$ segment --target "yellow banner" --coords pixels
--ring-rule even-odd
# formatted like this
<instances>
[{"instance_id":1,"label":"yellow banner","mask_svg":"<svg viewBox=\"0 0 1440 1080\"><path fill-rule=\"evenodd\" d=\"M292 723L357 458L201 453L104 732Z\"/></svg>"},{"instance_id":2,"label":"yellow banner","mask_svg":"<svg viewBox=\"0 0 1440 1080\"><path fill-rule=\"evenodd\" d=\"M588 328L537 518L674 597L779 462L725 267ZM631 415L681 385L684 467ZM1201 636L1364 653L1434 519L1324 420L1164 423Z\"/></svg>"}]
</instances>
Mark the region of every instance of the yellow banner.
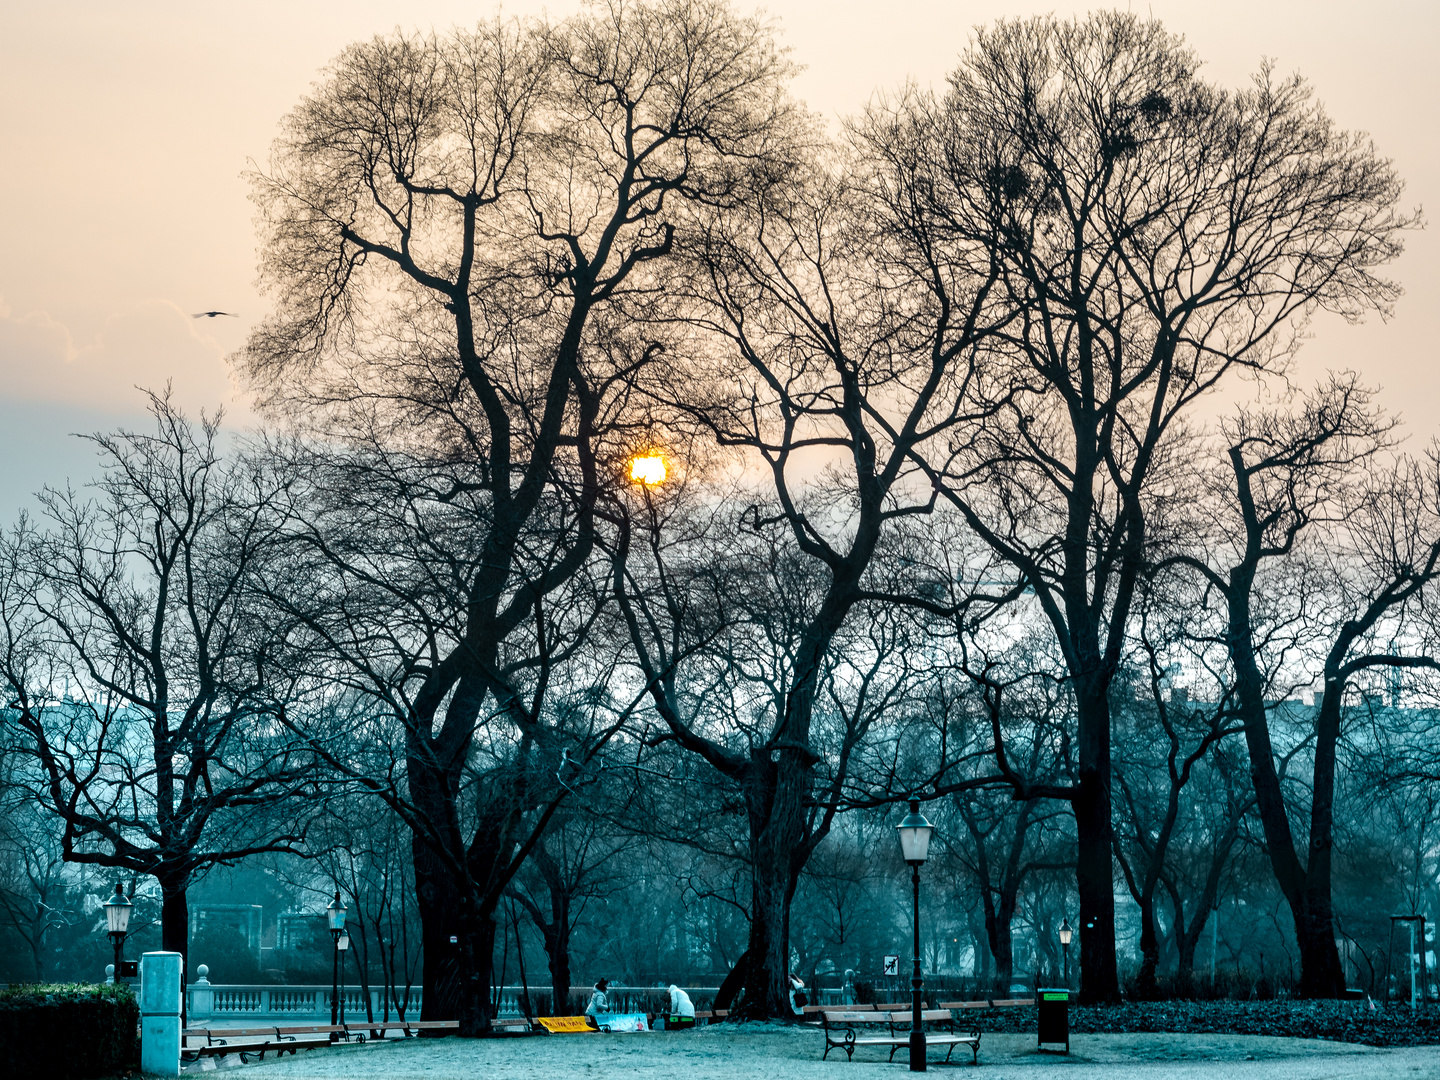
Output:
<instances>
[{"instance_id":1,"label":"yellow banner","mask_svg":"<svg viewBox=\"0 0 1440 1080\"><path fill-rule=\"evenodd\" d=\"M589 1026L586 1016L570 1016L566 1017L538 1017L537 1022L543 1026L546 1030L552 1033L593 1033L596 1029Z\"/></svg>"}]
</instances>

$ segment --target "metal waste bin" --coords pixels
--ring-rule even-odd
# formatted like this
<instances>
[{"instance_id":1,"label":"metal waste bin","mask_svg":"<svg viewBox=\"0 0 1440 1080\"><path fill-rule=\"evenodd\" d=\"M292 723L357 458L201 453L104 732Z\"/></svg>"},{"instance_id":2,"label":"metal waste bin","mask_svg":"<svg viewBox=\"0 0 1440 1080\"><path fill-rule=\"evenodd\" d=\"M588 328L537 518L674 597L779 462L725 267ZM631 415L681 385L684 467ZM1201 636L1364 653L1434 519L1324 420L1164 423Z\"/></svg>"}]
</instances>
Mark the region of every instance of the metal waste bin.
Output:
<instances>
[{"instance_id":1,"label":"metal waste bin","mask_svg":"<svg viewBox=\"0 0 1440 1080\"><path fill-rule=\"evenodd\" d=\"M1042 1048L1047 1044L1064 1044L1065 1053L1069 1053L1069 1034L1068 1011L1070 1000L1070 993L1069 989L1038 988L1036 993L1038 1013L1038 1036L1037 1047Z\"/></svg>"}]
</instances>

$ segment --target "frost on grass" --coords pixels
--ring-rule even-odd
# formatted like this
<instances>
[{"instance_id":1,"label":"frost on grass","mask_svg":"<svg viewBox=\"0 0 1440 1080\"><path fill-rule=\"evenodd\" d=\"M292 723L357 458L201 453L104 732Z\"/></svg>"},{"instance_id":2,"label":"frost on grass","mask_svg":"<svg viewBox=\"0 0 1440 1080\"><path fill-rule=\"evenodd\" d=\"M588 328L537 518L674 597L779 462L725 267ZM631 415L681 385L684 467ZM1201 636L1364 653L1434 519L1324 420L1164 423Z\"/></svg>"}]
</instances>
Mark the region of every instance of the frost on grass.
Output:
<instances>
[{"instance_id":1,"label":"frost on grass","mask_svg":"<svg viewBox=\"0 0 1440 1080\"><path fill-rule=\"evenodd\" d=\"M370 1077L386 1080L568 1080L573 1077L697 1080L853 1080L882 1075L898 1078L907 1071L904 1050L891 1065L884 1050L862 1047L850 1063L836 1050L822 1063L823 1038L817 1029L743 1023L681 1033L555 1036L520 1039L462 1040L457 1038L394 1040L386 1044L325 1048L245 1067L262 1071L258 1080ZM1188 1076L1193 1069L1195 1080L1215 1080L1232 1076L1246 1080L1290 1080L1336 1074L1337 1058L1345 1059L1340 1071L1347 1078L1384 1080L1415 1065L1425 1075L1440 1075L1440 1047L1378 1050L1358 1045L1247 1035L1079 1035L1070 1057L1036 1054L1033 1034L985 1034L980 1059L992 1080L1019 1074L1033 1080L1075 1075L1155 1077ZM970 1069L968 1053L943 1067L943 1053L930 1053L931 1070Z\"/></svg>"}]
</instances>

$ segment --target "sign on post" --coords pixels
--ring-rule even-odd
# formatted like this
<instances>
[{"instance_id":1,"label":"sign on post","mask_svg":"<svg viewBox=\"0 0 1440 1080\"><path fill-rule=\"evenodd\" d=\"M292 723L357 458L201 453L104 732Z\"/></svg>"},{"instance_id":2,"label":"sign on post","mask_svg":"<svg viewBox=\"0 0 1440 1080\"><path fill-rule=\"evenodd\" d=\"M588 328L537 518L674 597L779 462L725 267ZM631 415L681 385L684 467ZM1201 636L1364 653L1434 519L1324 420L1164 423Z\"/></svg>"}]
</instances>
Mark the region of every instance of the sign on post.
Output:
<instances>
[{"instance_id":1,"label":"sign on post","mask_svg":"<svg viewBox=\"0 0 1440 1080\"><path fill-rule=\"evenodd\" d=\"M883 975L887 976L897 976L899 957L896 955L884 955Z\"/></svg>"}]
</instances>

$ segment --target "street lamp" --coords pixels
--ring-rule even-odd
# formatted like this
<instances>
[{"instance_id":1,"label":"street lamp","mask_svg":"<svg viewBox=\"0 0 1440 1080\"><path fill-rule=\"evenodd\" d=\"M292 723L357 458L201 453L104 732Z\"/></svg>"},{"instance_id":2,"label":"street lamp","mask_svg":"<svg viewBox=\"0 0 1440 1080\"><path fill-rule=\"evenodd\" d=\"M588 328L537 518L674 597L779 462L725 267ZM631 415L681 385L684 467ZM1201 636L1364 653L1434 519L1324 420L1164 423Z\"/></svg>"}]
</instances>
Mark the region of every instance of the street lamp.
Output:
<instances>
[{"instance_id":1,"label":"street lamp","mask_svg":"<svg viewBox=\"0 0 1440 1080\"><path fill-rule=\"evenodd\" d=\"M919 916L919 869L927 858L929 845L934 826L919 812L919 798L910 798L910 812L897 827L903 858L912 867L914 942L912 1028L909 1038L910 1071L926 1071L926 1042L922 1026L922 985Z\"/></svg>"},{"instance_id":2,"label":"street lamp","mask_svg":"<svg viewBox=\"0 0 1440 1080\"><path fill-rule=\"evenodd\" d=\"M339 977L340 940L345 928L346 909L340 898L340 894L337 890L332 901L326 910L328 925L334 943L333 956L331 1011L331 1026L336 1027L338 1018L338 1001L337 997ZM332 1030L330 1034L330 1042L338 1042L338 1034Z\"/></svg>"},{"instance_id":3,"label":"street lamp","mask_svg":"<svg viewBox=\"0 0 1440 1080\"><path fill-rule=\"evenodd\" d=\"M1073 935L1073 931L1066 918L1059 929L1058 936L1062 947L1064 959L1064 980L1066 988L1070 987L1069 970L1069 951Z\"/></svg>"},{"instance_id":4,"label":"street lamp","mask_svg":"<svg viewBox=\"0 0 1440 1080\"><path fill-rule=\"evenodd\" d=\"M342 1027L345 1022L345 960L348 956L350 941L348 932L343 929L335 945L341 954L339 963L340 977L339 1019Z\"/></svg>"},{"instance_id":5,"label":"street lamp","mask_svg":"<svg viewBox=\"0 0 1440 1080\"><path fill-rule=\"evenodd\" d=\"M116 883L114 895L110 897L104 905L107 922L107 932L114 949L114 961L115 981L119 983L122 973L122 963L123 943L128 931L128 925L133 904L124 894L121 883Z\"/></svg>"}]
</instances>

